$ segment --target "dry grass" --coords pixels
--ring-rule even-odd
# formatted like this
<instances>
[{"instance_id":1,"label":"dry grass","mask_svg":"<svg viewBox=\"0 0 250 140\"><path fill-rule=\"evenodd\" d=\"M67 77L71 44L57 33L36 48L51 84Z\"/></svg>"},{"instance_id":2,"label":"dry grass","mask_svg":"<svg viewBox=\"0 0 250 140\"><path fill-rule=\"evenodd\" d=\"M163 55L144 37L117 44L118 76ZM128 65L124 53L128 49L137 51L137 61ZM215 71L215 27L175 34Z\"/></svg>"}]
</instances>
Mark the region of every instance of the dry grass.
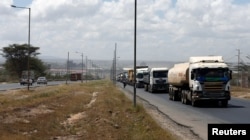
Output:
<instances>
[{"instance_id":1,"label":"dry grass","mask_svg":"<svg viewBox=\"0 0 250 140\"><path fill-rule=\"evenodd\" d=\"M231 95L234 97L242 98L249 99L250 99L250 89L248 88L244 88L233 86L235 87L232 87L231 91Z\"/></svg>"},{"instance_id":2,"label":"dry grass","mask_svg":"<svg viewBox=\"0 0 250 140\"><path fill-rule=\"evenodd\" d=\"M61 140L114 140L166 140L176 139L176 137L162 129L146 112L140 105L135 108L129 99L109 82L105 81L97 81L95 82L81 83L69 85L64 85L49 87L42 87L31 89L30 91L24 90L7 91L0 94L0 140L25 140L29 139L36 140L52 139Z\"/></svg>"}]
</instances>

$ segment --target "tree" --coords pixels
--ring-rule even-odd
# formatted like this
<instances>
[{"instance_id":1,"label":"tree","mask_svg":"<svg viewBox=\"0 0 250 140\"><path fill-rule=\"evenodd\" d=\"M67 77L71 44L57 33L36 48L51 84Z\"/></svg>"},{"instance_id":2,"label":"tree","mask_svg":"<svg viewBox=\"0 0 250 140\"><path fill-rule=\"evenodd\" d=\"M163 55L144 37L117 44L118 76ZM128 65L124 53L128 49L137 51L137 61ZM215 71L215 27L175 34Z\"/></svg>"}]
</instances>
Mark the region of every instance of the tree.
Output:
<instances>
[{"instance_id":1,"label":"tree","mask_svg":"<svg viewBox=\"0 0 250 140\"><path fill-rule=\"evenodd\" d=\"M10 45L7 47L3 47L1 55L5 58L6 58L6 60L3 66L12 76L16 76L21 77L21 74L23 70L27 70L28 68L28 56L29 58L29 66L30 70L34 70L36 72L34 73L44 74L46 69L46 67L42 61L35 56L41 54L37 52L40 48L39 47L35 47L31 45L25 44L20 45L18 44L12 44L14 45Z\"/></svg>"}]
</instances>

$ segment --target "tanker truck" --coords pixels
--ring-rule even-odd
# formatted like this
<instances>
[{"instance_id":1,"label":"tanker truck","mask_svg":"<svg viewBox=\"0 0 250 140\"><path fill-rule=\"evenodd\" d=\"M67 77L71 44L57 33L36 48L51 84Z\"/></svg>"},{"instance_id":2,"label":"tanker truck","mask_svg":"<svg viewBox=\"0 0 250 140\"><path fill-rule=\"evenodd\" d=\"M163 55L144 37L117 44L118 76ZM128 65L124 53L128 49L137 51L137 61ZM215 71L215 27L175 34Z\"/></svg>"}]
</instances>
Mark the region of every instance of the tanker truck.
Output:
<instances>
[{"instance_id":1,"label":"tanker truck","mask_svg":"<svg viewBox=\"0 0 250 140\"><path fill-rule=\"evenodd\" d=\"M153 93L156 91L159 91L168 92L169 87L168 80L168 76L167 78L168 72L168 68L166 67L159 67L157 68L151 68L147 70L149 71L144 71L143 78L144 86L144 90Z\"/></svg>"},{"instance_id":2,"label":"tanker truck","mask_svg":"<svg viewBox=\"0 0 250 140\"><path fill-rule=\"evenodd\" d=\"M168 73L169 91L169 99L175 101L180 99L183 104L187 104L191 103L192 106L197 106L200 102L216 103L220 103L223 107L227 107L228 102L231 98L230 91L230 81L232 77L232 72L224 61L222 56L196 56L189 58L189 62L176 64L170 69Z\"/></svg>"},{"instance_id":3,"label":"tanker truck","mask_svg":"<svg viewBox=\"0 0 250 140\"><path fill-rule=\"evenodd\" d=\"M148 66L137 66L136 69L136 88L143 88L144 86L143 77L143 73L147 71L148 71L149 67L148 69Z\"/></svg>"},{"instance_id":4,"label":"tanker truck","mask_svg":"<svg viewBox=\"0 0 250 140\"><path fill-rule=\"evenodd\" d=\"M127 84L129 85L133 85L134 83L134 70L133 69L129 69L128 72L128 77Z\"/></svg>"}]
</instances>

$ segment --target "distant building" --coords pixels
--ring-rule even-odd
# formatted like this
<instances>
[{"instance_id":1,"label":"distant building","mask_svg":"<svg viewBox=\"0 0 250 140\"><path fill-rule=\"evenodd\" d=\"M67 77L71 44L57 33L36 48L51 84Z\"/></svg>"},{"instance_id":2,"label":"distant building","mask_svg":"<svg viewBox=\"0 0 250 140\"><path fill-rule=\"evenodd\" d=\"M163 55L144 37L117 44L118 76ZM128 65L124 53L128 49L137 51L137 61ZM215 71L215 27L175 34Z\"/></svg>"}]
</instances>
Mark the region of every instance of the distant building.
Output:
<instances>
[{"instance_id":1,"label":"distant building","mask_svg":"<svg viewBox=\"0 0 250 140\"><path fill-rule=\"evenodd\" d=\"M50 75L55 76L65 76L67 73L67 69L50 69L49 71ZM82 70L69 70L69 74L74 73L82 73ZM83 76L86 72L85 69L84 71L83 69Z\"/></svg>"}]
</instances>

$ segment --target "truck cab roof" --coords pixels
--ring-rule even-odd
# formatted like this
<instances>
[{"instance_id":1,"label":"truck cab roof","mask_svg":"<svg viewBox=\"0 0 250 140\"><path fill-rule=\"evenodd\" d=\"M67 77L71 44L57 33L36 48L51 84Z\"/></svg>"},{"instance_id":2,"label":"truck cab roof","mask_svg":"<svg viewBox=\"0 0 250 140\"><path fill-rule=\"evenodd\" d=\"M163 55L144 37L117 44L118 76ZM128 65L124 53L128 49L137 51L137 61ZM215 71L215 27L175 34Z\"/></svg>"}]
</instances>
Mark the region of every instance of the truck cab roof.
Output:
<instances>
[{"instance_id":1,"label":"truck cab roof","mask_svg":"<svg viewBox=\"0 0 250 140\"><path fill-rule=\"evenodd\" d=\"M157 71L168 70L168 68L166 67L159 67L157 68L151 68L151 71Z\"/></svg>"}]
</instances>

